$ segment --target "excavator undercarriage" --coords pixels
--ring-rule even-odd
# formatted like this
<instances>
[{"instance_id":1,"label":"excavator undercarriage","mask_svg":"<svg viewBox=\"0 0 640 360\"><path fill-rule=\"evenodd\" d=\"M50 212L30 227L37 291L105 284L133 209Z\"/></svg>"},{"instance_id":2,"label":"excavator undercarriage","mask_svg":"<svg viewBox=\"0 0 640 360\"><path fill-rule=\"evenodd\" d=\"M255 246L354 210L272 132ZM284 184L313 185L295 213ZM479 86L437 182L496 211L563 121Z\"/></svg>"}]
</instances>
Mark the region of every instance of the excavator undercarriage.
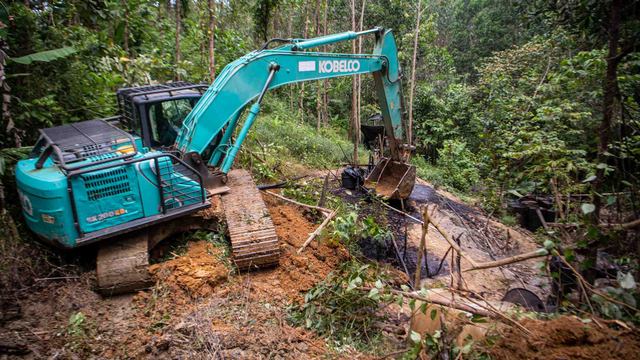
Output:
<instances>
[{"instance_id":1,"label":"excavator undercarriage","mask_svg":"<svg viewBox=\"0 0 640 360\"><path fill-rule=\"evenodd\" d=\"M106 296L130 292L151 286L153 282L149 273L149 252L162 241L174 235L191 230L205 230L220 231L220 225L225 221L231 242L233 261L239 271L257 269L279 265L279 247L276 232L268 211L250 175L246 170L239 169L228 172L228 181L229 191L221 195L214 195L210 200L212 207L182 218L163 223L151 228L139 230L116 241L101 244L98 254L97 271L99 291Z\"/></svg>"}]
</instances>

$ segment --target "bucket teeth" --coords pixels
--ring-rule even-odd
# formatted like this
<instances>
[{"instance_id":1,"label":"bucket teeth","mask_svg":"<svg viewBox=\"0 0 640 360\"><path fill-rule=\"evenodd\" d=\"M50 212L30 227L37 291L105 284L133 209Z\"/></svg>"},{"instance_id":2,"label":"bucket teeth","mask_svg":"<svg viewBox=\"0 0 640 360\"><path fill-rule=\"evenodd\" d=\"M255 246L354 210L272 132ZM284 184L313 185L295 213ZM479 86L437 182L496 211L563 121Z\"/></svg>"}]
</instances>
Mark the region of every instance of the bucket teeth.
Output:
<instances>
[{"instance_id":1,"label":"bucket teeth","mask_svg":"<svg viewBox=\"0 0 640 360\"><path fill-rule=\"evenodd\" d=\"M246 269L254 266L263 267L279 265L279 249L277 236L269 212L263 201L261 196L250 175L247 171L240 169L229 171L227 186L231 189L221 197L230 237L234 259L239 270Z\"/></svg>"}]
</instances>

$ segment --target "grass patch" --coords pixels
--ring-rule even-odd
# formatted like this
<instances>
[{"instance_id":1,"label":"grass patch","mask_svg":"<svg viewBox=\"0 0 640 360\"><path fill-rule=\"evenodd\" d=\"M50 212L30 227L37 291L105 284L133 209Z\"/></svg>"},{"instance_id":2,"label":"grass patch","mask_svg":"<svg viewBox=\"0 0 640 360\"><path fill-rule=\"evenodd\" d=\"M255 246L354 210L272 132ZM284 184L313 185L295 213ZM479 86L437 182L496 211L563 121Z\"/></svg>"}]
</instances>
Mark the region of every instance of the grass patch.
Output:
<instances>
[{"instance_id":1,"label":"grass patch","mask_svg":"<svg viewBox=\"0 0 640 360\"><path fill-rule=\"evenodd\" d=\"M268 162L275 161L269 158L281 158L289 162L297 162L316 168L335 166L352 159L354 146L353 142L347 140L348 134L344 130L336 128L323 128L319 131L314 127L299 121L286 103L278 101L272 101L267 108L268 112L263 113L253 126L244 144ZM361 146L358 153L359 159L369 159L369 152Z\"/></svg>"}]
</instances>

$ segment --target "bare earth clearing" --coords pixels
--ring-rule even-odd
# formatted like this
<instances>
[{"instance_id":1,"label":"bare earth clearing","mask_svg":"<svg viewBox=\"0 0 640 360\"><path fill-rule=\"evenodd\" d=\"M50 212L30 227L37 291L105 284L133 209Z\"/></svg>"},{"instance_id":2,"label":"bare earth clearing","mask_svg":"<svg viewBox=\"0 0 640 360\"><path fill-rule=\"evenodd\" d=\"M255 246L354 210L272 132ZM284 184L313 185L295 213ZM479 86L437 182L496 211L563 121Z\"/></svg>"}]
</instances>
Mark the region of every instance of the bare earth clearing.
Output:
<instances>
[{"instance_id":1,"label":"bare earth clearing","mask_svg":"<svg viewBox=\"0 0 640 360\"><path fill-rule=\"evenodd\" d=\"M161 359L193 358L270 359L351 358L365 359L373 357L348 351L338 354L312 331L289 326L285 307L303 302L304 294L350 256L342 245L335 247L315 240L301 255L295 252L317 227L318 219L303 208L263 195L280 239L281 254L280 267L236 275L225 259L225 248L206 241L190 242L185 254L152 266L151 273L158 281L154 288L131 295L104 298L93 291L96 271L83 274L82 278L48 282L30 291L3 297L0 321L0 359L156 358ZM619 358L631 359L638 354L638 334L606 332L592 326L589 330L580 320L564 317L554 321L549 333L545 323L523 320L536 335L535 341L509 329L499 343L490 350L495 359L544 358L607 358L607 354ZM504 267L464 273L464 286L488 299L499 300L511 287L527 288L545 300L549 292L548 279L537 276L536 259ZM433 217L454 237L461 235L462 248L477 261L492 261L483 243L476 241L487 220L478 210L450 194L439 191L444 199L433 201L442 205ZM539 247L530 234L490 221L488 232L493 234L495 255L499 258L534 250ZM399 312L389 318L389 326L400 331L388 333L380 347L391 351L405 348L403 340L409 329L408 317L393 305L389 310ZM448 245L437 231L429 230L427 241L429 260L438 261L445 255ZM415 253L420 241L421 224L408 221L407 260L415 269ZM450 283L450 255L444 269L435 279L422 279L427 287ZM397 235L404 231L402 216L386 209L389 222ZM426 203L423 197L408 203L415 217ZM393 267L396 278L395 287L407 283L406 275ZM508 236L511 246L497 246L500 240L505 244ZM429 185L419 183L424 191ZM381 259L381 263L389 263L390 259ZM463 259L462 268L469 266Z\"/></svg>"}]
</instances>

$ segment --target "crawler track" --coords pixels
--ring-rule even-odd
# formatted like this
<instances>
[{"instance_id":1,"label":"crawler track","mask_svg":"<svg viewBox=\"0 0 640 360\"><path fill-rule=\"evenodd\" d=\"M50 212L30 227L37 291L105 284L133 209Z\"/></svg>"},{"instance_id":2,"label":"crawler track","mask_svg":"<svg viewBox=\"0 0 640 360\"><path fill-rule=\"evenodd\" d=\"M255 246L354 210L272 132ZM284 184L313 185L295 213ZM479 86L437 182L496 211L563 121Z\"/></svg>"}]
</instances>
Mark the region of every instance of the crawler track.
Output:
<instances>
[{"instance_id":1,"label":"crawler track","mask_svg":"<svg viewBox=\"0 0 640 360\"><path fill-rule=\"evenodd\" d=\"M229 232L234 260L239 269L247 269L253 267L260 267L277 266L279 262L279 247L276 232L270 216L262 198L249 173L244 170L233 170L229 172L227 185L231 190L221 197Z\"/></svg>"}]
</instances>

